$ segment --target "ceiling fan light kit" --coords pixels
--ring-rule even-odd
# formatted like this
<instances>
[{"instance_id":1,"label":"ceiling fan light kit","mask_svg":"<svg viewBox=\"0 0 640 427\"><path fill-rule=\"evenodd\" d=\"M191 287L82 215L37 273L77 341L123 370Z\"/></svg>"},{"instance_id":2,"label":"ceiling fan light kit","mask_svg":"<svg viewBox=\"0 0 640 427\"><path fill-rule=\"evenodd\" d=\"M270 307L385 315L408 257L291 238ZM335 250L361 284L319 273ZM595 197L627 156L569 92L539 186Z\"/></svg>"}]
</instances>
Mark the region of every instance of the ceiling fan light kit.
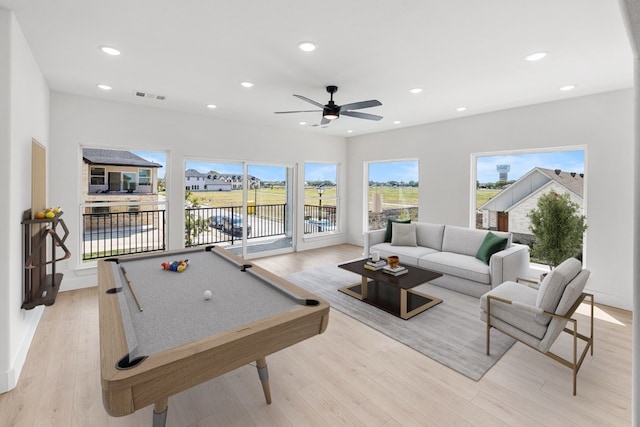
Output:
<instances>
[{"instance_id":1,"label":"ceiling fan light kit","mask_svg":"<svg viewBox=\"0 0 640 427\"><path fill-rule=\"evenodd\" d=\"M328 85L325 90L330 94L330 100L324 105L303 96L294 94L295 97L312 104L321 109L319 110L309 110L283 111L275 112L275 114L297 113L308 112L322 112L322 116L321 125L328 125L330 121L338 119L342 115L362 119L380 121L383 117L381 116L359 112L353 110L368 108L383 105L377 100L370 100L347 104L341 106L336 104L333 99L333 94L338 91L338 87L333 85Z\"/></svg>"}]
</instances>

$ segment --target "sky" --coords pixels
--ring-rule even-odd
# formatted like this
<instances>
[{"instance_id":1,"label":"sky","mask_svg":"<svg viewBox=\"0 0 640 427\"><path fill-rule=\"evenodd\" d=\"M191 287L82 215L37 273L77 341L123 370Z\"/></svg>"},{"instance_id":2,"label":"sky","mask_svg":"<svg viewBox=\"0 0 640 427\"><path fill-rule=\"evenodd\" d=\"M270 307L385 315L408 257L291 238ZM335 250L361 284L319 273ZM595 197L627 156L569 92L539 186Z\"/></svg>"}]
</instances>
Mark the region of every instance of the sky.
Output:
<instances>
[{"instance_id":1,"label":"sky","mask_svg":"<svg viewBox=\"0 0 640 427\"><path fill-rule=\"evenodd\" d=\"M508 176L508 180L516 180L536 166L551 169L561 169L562 171L584 173L584 150L564 151L516 154L499 156L483 156L477 158L477 180L482 183L498 181L497 165L510 165ZM418 161L369 162L369 180L378 182L397 181L402 181L406 182L419 180ZM328 180L335 181L337 173L335 164L306 163L305 180L310 181ZM192 168L204 173L214 170L220 173L242 174L242 163L219 163L197 162L187 161L186 169ZM255 176L264 181L284 181L286 177L286 168L279 166L257 165L249 165L249 174ZM137 155L146 159L163 165L158 171L158 178L164 178L166 169L166 153L160 152L131 151Z\"/></svg>"},{"instance_id":2,"label":"sky","mask_svg":"<svg viewBox=\"0 0 640 427\"><path fill-rule=\"evenodd\" d=\"M548 169L559 169L566 172L584 173L584 150L578 150L576 151L563 151L532 153L527 153L499 156L485 156L477 158L477 180L481 183L493 182L498 181L499 175L496 169L497 165L509 165L508 180L517 180L536 166Z\"/></svg>"},{"instance_id":3,"label":"sky","mask_svg":"<svg viewBox=\"0 0 640 427\"><path fill-rule=\"evenodd\" d=\"M369 163L369 181L380 182L396 181L401 182L419 181L419 168L418 161L399 161L395 162L373 162Z\"/></svg>"}]
</instances>

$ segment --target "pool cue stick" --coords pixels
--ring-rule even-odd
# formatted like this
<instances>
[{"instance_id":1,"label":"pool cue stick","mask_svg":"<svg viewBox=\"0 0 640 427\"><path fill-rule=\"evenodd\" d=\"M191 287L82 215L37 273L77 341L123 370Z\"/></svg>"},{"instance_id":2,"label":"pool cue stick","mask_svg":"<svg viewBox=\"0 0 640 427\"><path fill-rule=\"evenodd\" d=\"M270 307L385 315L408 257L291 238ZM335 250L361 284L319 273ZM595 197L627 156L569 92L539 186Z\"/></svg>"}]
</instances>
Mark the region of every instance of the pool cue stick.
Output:
<instances>
[{"instance_id":1,"label":"pool cue stick","mask_svg":"<svg viewBox=\"0 0 640 427\"><path fill-rule=\"evenodd\" d=\"M131 291L133 297L141 313L143 310L137 295L131 281L130 280L124 267L120 265L120 267L125 278L128 284Z\"/></svg>"}]
</instances>

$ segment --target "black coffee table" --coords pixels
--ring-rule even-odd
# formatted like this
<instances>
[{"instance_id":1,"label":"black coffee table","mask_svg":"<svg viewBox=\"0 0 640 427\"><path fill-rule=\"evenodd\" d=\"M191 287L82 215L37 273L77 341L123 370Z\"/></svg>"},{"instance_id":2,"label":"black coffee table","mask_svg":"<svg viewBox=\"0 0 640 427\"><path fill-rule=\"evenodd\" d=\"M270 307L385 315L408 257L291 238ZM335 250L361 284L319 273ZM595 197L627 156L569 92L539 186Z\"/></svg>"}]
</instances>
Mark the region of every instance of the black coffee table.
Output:
<instances>
[{"instance_id":1,"label":"black coffee table","mask_svg":"<svg viewBox=\"0 0 640 427\"><path fill-rule=\"evenodd\" d=\"M342 292L401 318L406 320L442 302L442 300L414 290L412 288L442 276L440 273L425 269L404 265L408 269L408 273L398 276L387 274L380 270L372 271L364 268L367 259L363 259L339 265L339 267L357 274L362 277L361 283L346 286L338 289Z\"/></svg>"}]
</instances>

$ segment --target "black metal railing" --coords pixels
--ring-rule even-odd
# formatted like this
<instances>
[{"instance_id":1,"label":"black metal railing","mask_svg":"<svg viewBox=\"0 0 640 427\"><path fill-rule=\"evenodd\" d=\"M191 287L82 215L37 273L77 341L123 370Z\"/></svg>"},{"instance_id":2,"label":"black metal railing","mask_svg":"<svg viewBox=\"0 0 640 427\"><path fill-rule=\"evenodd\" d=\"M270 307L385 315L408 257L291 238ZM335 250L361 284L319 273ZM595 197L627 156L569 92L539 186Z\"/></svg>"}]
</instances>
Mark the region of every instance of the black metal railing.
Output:
<instances>
[{"instance_id":1,"label":"black metal railing","mask_svg":"<svg viewBox=\"0 0 640 427\"><path fill-rule=\"evenodd\" d=\"M166 250L166 209L140 209L139 205L97 203L84 206L88 213L83 213L83 262L112 256ZM291 226L286 204L272 204L266 205L248 206L245 213L241 206L185 208L185 247L228 242L233 243L242 239L243 229L247 227L247 238L252 239L290 234ZM309 234L336 230L336 206L326 206L304 205L304 233Z\"/></svg>"},{"instance_id":2,"label":"black metal railing","mask_svg":"<svg viewBox=\"0 0 640 427\"><path fill-rule=\"evenodd\" d=\"M166 222L164 209L150 210L136 210L136 206L129 206L125 212L117 212L83 213L83 247L82 260L87 261L112 256L166 250L165 232Z\"/></svg>"},{"instance_id":3,"label":"black metal railing","mask_svg":"<svg viewBox=\"0 0 640 427\"><path fill-rule=\"evenodd\" d=\"M323 206L311 205L304 205L304 234L308 234L321 232L334 231L336 230L336 207L332 205Z\"/></svg>"},{"instance_id":4,"label":"black metal railing","mask_svg":"<svg viewBox=\"0 0 640 427\"><path fill-rule=\"evenodd\" d=\"M242 239L243 230L246 226L248 239L282 235L286 234L287 217L286 212L286 204L273 204L267 205L247 206L247 215L243 215L243 210L241 206L225 207L201 207L185 209L185 247L226 242L232 243Z\"/></svg>"}]
</instances>

